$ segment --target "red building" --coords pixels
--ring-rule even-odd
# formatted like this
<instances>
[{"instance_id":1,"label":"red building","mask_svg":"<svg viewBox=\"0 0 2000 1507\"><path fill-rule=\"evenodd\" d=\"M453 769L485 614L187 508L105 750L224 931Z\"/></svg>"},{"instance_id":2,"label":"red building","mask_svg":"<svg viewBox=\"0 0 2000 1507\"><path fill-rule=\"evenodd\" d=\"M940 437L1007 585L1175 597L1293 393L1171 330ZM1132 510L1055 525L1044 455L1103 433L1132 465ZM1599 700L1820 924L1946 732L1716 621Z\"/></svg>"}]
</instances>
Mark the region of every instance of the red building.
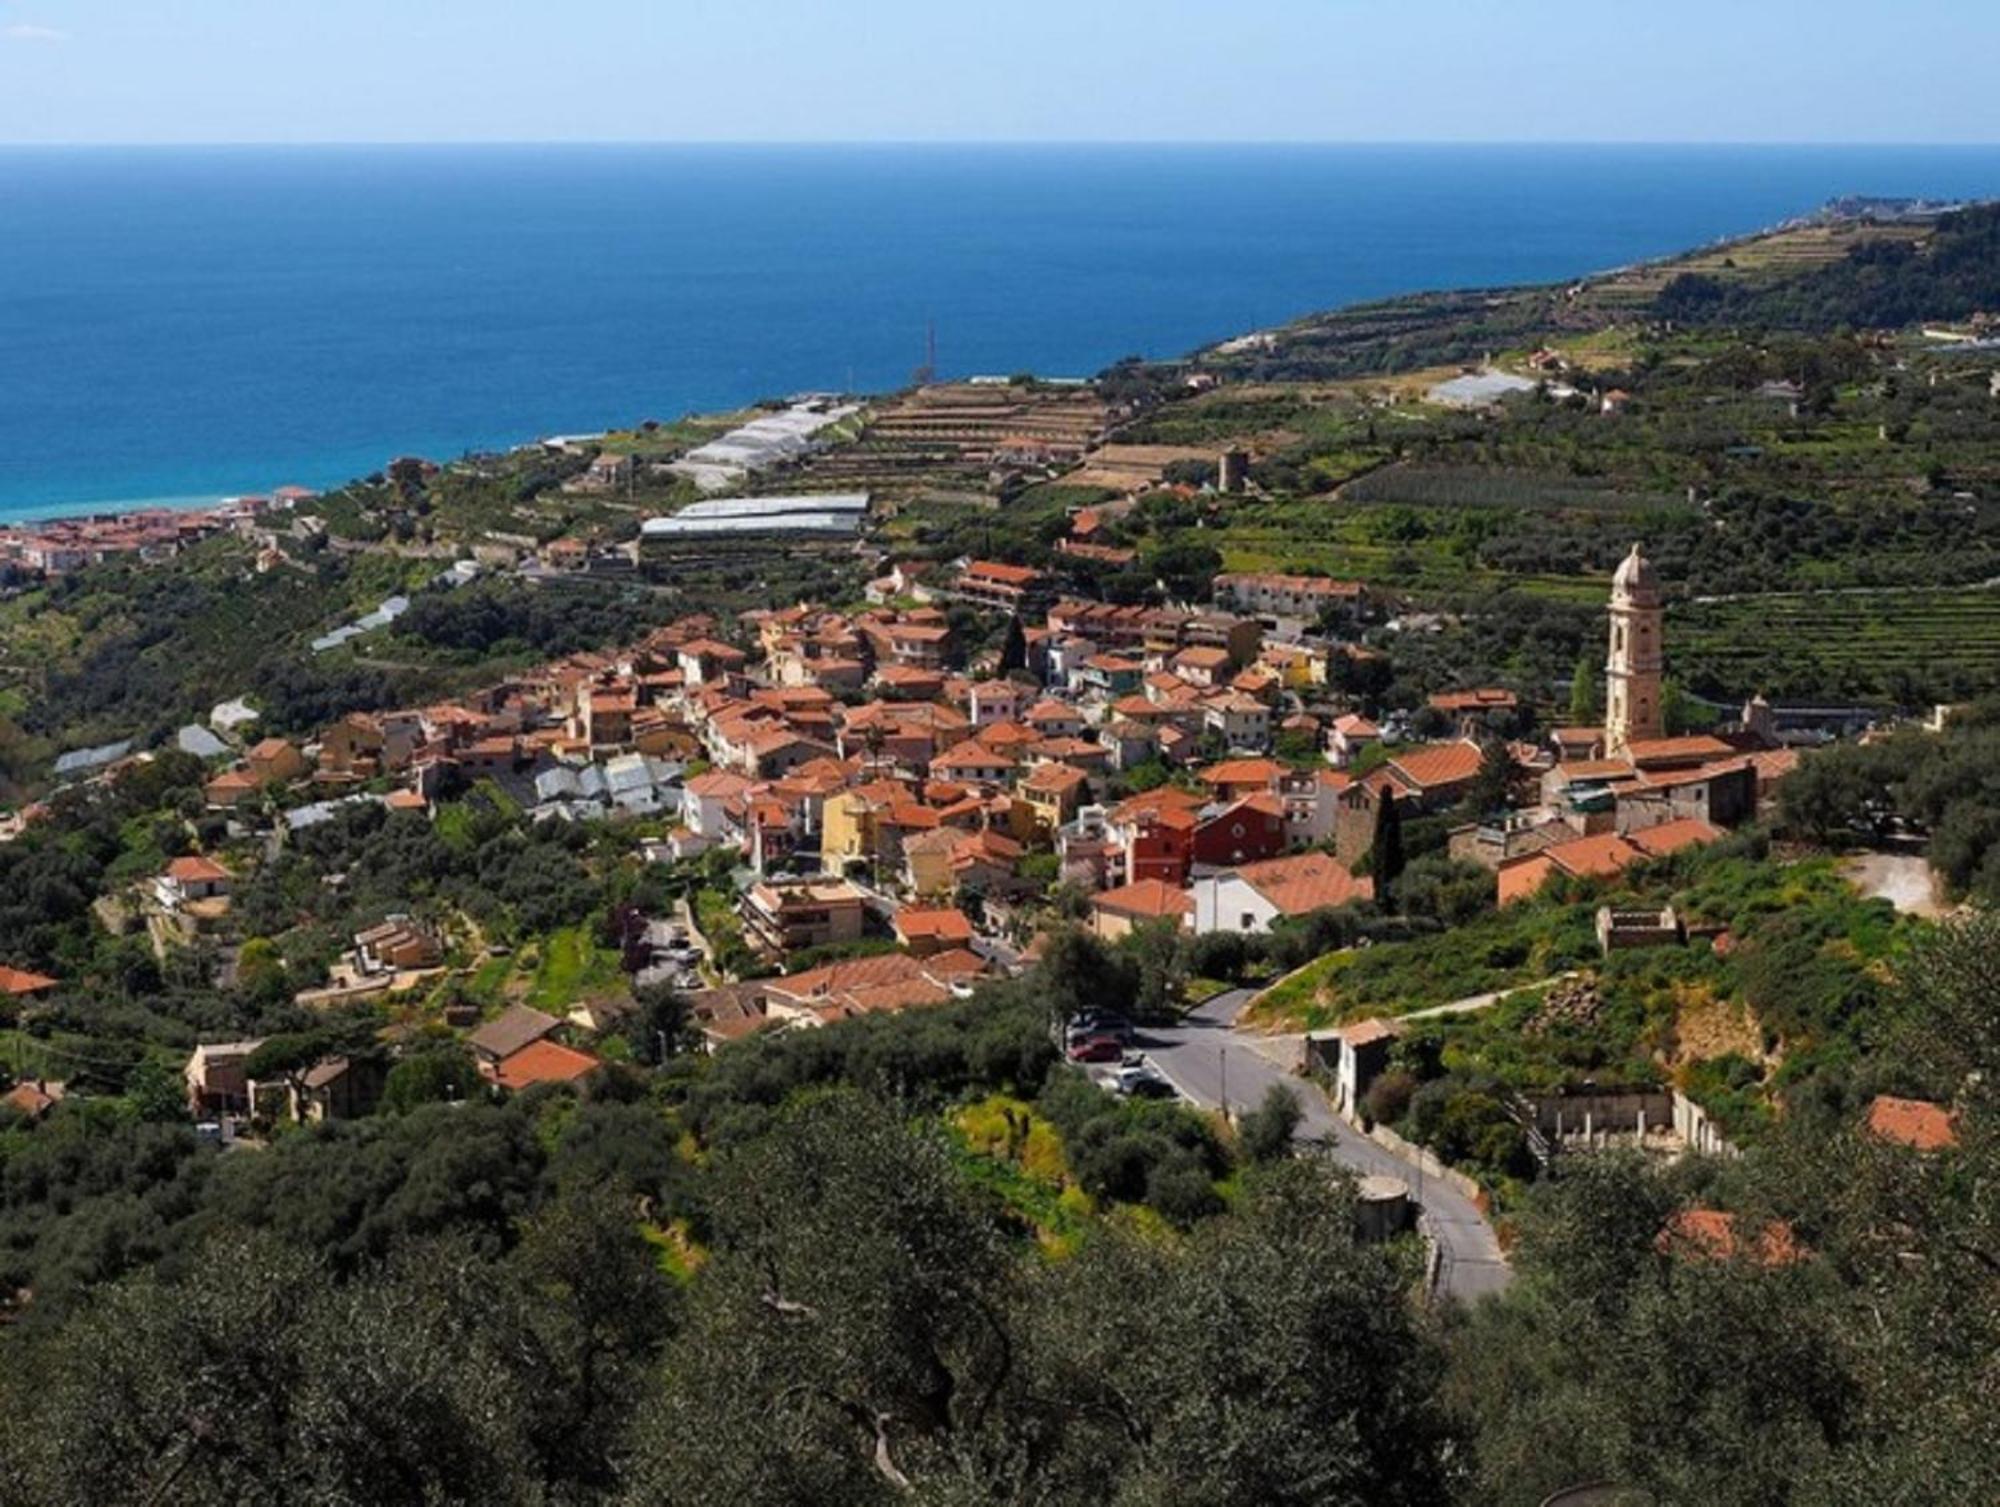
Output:
<instances>
[{"instance_id":1,"label":"red building","mask_svg":"<svg viewBox=\"0 0 2000 1507\"><path fill-rule=\"evenodd\" d=\"M1196 865L1217 868L1229 868L1283 855L1287 848L1287 824L1283 801L1275 795L1261 793L1203 813L1192 835L1192 857Z\"/></svg>"}]
</instances>

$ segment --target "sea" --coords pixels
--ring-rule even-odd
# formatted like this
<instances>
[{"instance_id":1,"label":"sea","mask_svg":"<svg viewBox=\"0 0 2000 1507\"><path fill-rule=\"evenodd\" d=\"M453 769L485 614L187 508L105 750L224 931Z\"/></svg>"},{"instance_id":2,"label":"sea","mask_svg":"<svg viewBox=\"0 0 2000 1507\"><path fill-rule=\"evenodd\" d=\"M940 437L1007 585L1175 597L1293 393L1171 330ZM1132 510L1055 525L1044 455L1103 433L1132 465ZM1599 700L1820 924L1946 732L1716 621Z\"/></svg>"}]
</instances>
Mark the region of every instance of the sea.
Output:
<instances>
[{"instance_id":1,"label":"sea","mask_svg":"<svg viewBox=\"0 0 2000 1507\"><path fill-rule=\"evenodd\" d=\"M1342 303L1416 290L1543 281L1609 268L1771 225L1841 195L2000 197L2000 148L1576 146L559 146L242 148L0 148L0 522L341 482L409 452L437 458L810 391L895 389L926 361L933 335L939 374L1088 375L1127 355L1165 356Z\"/></svg>"}]
</instances>

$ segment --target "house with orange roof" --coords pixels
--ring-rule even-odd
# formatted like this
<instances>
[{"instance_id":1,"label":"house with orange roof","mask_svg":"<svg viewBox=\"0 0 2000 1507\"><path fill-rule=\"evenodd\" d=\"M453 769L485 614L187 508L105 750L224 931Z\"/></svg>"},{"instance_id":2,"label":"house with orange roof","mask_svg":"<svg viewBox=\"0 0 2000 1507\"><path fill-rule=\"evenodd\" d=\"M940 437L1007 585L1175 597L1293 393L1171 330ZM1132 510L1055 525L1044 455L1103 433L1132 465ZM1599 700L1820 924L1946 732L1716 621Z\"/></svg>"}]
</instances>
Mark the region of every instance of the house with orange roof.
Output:
<instances>
[{"instance_id":1,"label":"house with orange roof","mask_svg":"<svg viewBox=\"0 0 2000 1507\"><path fill-rule=\"evenodd\" d=\"M162 906L170 910L178 910L194 902L228 899L234 876L223 866L204 856L188 855L171 860L155 885L156 894Z\"/></svg>"},{"instance_id":2,"label":"house with orange roof","mask_svg":"<svg viewBox=\"0 0 2000 1507\"><path fill-rule=\"evenodd\" d=\"M688 686L699 687L726 680L732 675L739 675L748 663L748 655L733 646L710 638L698 638L680 645L676 652L676 660Z\"/></svg>"},{"instance_id":3,"label":"house with orange roof","mask_svg":"<svg viewBox=\"0 0 2000 1507\"><path fill-rule=\"evenodd\" d=\"M899 944L914 957L925 957L956 948L969 948L974 936L972 922L961 910L951 906L924 906L906 905L899 909L894 919L894 931Z\"/></svg>"},{"instance_id":4,"label":"house with orange roof","mask_svg":"<svg viewBox=\"0 0 2000 1507\"><path fill-rule=\"evenodd\" d=\"M1216 576L1213 583L1214 602L1219 606L1261 617L1316 619L1331 607L1359 611L1366 601L1366 588L1359 582L1267 572L1226 573Z\"/></svg>"},{"instance_id":5,"label":"house with orange roof","mask_svg":"<svg viewBox=\"0 0 2000 1507\"><path fill-rule=\"evenodd\" d=\"M1025 721L1043 739L1078 738L1084 731L1085 723L1080 712L1069 703L1046 697L1032 705L1025 714Z\"/></svg>"},{"instance_id":6,"label":"house with orange roof","mask_svg":"<svg viewBox=\"0 0 2000 1507\"><path fill-rule=\"evenodd\" d=\"M1016 793L1032 813L1034 827L1041 835L1050 835L1070 821L1081 804L1087 781L1082 771L1068 764L1049 762L1036 765L1016 787Z\"/></svg>"},{"instance_id":7,"label":"house with orange roof","mask_svg":"<svg viewBox=\"0 0 2000 1507\"><path fill-rule=\"evenodd\" d=\"M760 991L765 1013L774 1024L812 1028L869 1013L891 1012L941 1004L956 996L985 967L982 961L963 949L950 949L922 958L905 953L841 960L797 974L764 981Z\"/></svg>"},{"instance_id":8,"label":"house with orange roof","mask_svg":"<svg viewBox=\"0 0 2000 1507\"><path fill-rule=\"evenodd\" d=\"M1728 833L1703 819L1689 817L1670 820L1654 826L1629 830L1623 834L1628 841L1650 859L1662 858L1691 847L1705 846L1722 840Z\"/></svg>"},{"instance_id":9,"label":"house with orange roof","mask_svg":"<svg viewBox=\"0 0 2000 1507\"><path fill-rule=\"evenodd\" d=\"M1015 868L1025 851L1021 842L989 827L973 832L956 832L957 841L950 854L949 864L954 886L968 885L994 895L1009 894L1019 888Z\"/></svg>"},{"instance_id":10,"label":"house with orange roof","mask_svg":"<svg viewBox=\"0 0 2000 1507\"><path fill-rule=\"evenodd\" d=\"M1319 851L1244 865L1193 881L1192 890L1195 908L1194 930L1199 934L1221 931L1250 933L1265 932L1280 918L1296 918L1321 910L1373 899L1373 880L1356 877L1334 857Z\"/></svg>"},{"instance_id":11,"label":"house with orange roof","mask_svg":"<svg viewBox=\"0 0 2000 1507\"><path fill-rule=\"evenodd\" d=\"M733 770L713 769L684 782L683 817L691 833L712 843L734 840L740 834L740 825L731 808L740 809L744 798L753 787L753 782Z\"/></svg>"},{"instance_id":12,"label":"house with orange roof","mask_svg":"<svg viewBox=\"0 0 2000 1507\"><path fill-rule=\"evenodd\" d=\"M992 749L975 739L967 739L939 753L930 762L930 770L933 775L971 785L997 788L1008 783L1014 775L1016 761L1010 756Z\"/></svg>"},{"instance_id":13,"label":"house with orange roof","mask_svg":"<svg viewBox=\"0 0 2000 1507\"><path fill-rule=\"evenodd\" d=\"M738 907L746 940L768 956L779 957L814 947L857 941L863 936L867 917L863 892L845 880L818 878L787 880L765 878L746 890Z\"/></svg>"},{"instance_id":14,"label":"house with orange roof","mask_svg":"<svg viewBox=\"0 0 2000 1507\"><path fill-rule=\"evenodd\" d=\"M945 681L942 671L892 663L881 666L873 676L876 693L889 700L932 701L943 695Z\"/></svg>"},{"instance_id":15,"label":"house with orange roof","mask_svg":"<svg viewBox=\"0 0 2000 1507\"><path fill-rule=\"evenodd\" d=\"M975 559L966 561L955 577L939 594L982 610L1013 615L1025 615L1045 606L1049 595L1047 578L1031 567Z\"/></svg>"},{"instance_id":16,"label":"house with orange roof","mask_svg":"<svg viewBox=\"0 0 2000 1507\"><path fill-rule=\"evenodd\" d=\"M1027 703L1030 695L1023 688L1005 680L990 680L976 683L969 690L968 707L971 720L976 730L997 723L1014 721Z\"/></svg>"},{"instance_id":17,"label":"house with orange roof","mask_svg":"<svg viewBox=\"0 0 2000 1507\"><path fill-rule=\"evenodd\" d=\"M352 713L321 734L318 764L323 775L360 779L372 778L391 763L391 752L383 727L376 718L362 713Z\"/></svg>"},{"instance_id":18,"label":"house with orange roof","mask_svg":"<svg viewBox=\"0 0 2000 1507\"><path fill-rule=\"evenodd\" d=\"M31 1124L45 1118L64 1100L66 1085L62 1083L37 1079L22 1081L0 1096L0 1109L8 1110L25 1122Z\"/></svg>"},{"instance_id":19,"label":"house with orange roof","mask_svg":"<svg viewBox=\"0 0 2000 1507\"><path fill-rule=\"evenodd\" d=\"M576 1083L596 1072L603 1064L599 1058L543 1037L499 1060L492 1069L492 1080L510 1092L521 1092L540 1085Z\"/></svg>"},{"instance_id":20,"label":"house with orange roof","mask_svg":"<svg viewBox=\"0 0 2000 1507\"><path fill-rule=\"evenodd\" d=\"M1211 803L1198 812L1187 843L1193 873L1222 868L1232 868L1284 854L1289 842L1288 811L1284 798L1266 791L1259 791L1234 800Z\"/></svg>"},{"instance_id":21,"label":"house with orange roof","mask_svg":"<svg viewBox=\"0 0 2000 1507\"><path fill-rule=\"evenodd\" d=\"M894 780L879 779L842 790L826 798L821 809L821 841L822 863L836 873L849 863L890 861L894 855L887 831L893 813L899 806L914 805L920 810L927 809L913 801L908 787Z\"/></svg>"},{"instance_id":22,"label":"house with orange roof","mask_svg":"<svg viewBox=\"0 0 2000 1507\"><path fill-rule=\"evenodd\" d=\"M1451 720L1459 737L1475 737L1489 725L1489 718L1497 714L1511 717L1519 708L1519 697L1514 691L1503 687L1482 687L1434 694L1428 698L1428 706Z\"/></svg>"},{"instance_id":23,"label":"house with orange roof","mask_svg":"<svg viewBox=\"0 0 2000 1507\"><path fill-rule=\"evenodd\" d=\"M12 999L25 999L44 994L56 988L59 983L57 979L35 972L0 964L0 996Z\"/></svg>"},{"instance_id":24,"label":"house with orange roof","mask_svg":"<svg viewBox=\"0 0 2000 1507\"><path fill-rule=\"evenodd\" d=\"M1144 667L1139 661L1116 653L1100 652L1086 656L1071 677L1072 687L1077 693L1115 698L1138 692L1143 682Z\"/></svg>"},{"instance_id":25,"label":"house with orange roof","mask_svg":"<svg viewBox=\"0 0 2000 1507\"><path fill-rule=\"evenodd\" d=\"M1616 833L1607 832L1573 839L1501 862L1497 870L1498 902L1502 907L1532 897L1558 876L1580 879L1609 879L1647 858L1646 852Z\"/></svg>"},{"instance_id":26,"label":"house with orange roof","mask_svg":"<svg viewBox=\"0 0 2000 1507\"><path fill-rule=\"evenodd\" d=\"M261 788L260 783L248 769L240 767L223 771L207 781L203 787L205 803L213 810L233 810L256 795Z\"/></svg>"},{"instance_id":27,"label":"house with orange roof","mask_svg":"<svg viewBox=\"0 0 2000 1507\"><path fill-rule=\"evenodd\" d=\"M1187 891L1179 886L1159 879L1147 878L1096 894L1091 899L1093 932L1107 942L1116 942L1141 926L1169 922L1177 929L1186 929L1192 922L1195 904Z\"/></svg>"},{"instance_id":28,"label":"house with orange roof","mask_svg":"<svg viewBox=\"0 0 2000 1507\"><path fill-rule=\"evenodd\" d=\"M1420 746L1398 753L1369 779L1402 799L1410 800L1422 810L1436 809L1457 800L1470 788L1480 769L1484 755L1481 745L1467 738L1454 741Z\"/></svg>"},{"instance_id":29,"label":"house with orange roof","mask_svg":"<svg viewBox=\"0 0 2000 1507\"><path fill-rule=\"evenodd\" d=\"M302 752L288 740L274 736L263 739L249 749L245 756L244 768L259 787L287 783L305 776L310 767Z\"/></svg>"},{"instance_id":30,"label":"house with orange roof","mask_svg":"<svg viewBox=\"0 0 2000 1507\"><path fill-rule=\"evenodd\" d=\"M1219 647L1195 646L1179 650L1168 663L1167 668L1182 681L1200 689L1210 689L1228 684L1235 663L1228 651Z\"/></svg>"},{"instance_id":31,"label":"house with orange roof","mask_svg":"<svg viewBox=\"0 0 2000 1507\"><path fill-rule=\"evenodd\" d=\"M1202 726L1219 737L1229 749L1264 749L1271 744L1271 710L1264 702L1238 691L1225 689L1204 697L1201 703Z\"/></svg>"},{"instance_id":32,"label":"house with orange roof","mask_svg":"<svg viewBox=\"0 0 2000 1507\"><path fill-rule=\"evenodd\" d=\"M951 635L949 627L943 624L905 619L884 626L870 633L882 647L877 648L878 661L885 659L897 666L941 672L946 661Z\"/></svg>"},{"instance_id":33,"label":"house with orange roof","mask_svg":"<svg viewBox=\"0 0 2000 1507\"><path fill-rule=\"evenodd\" d=\"M1234 799L1260 793L1277 793L1289 771L1286 766L1267 758L1239 758L1222 761L1198 771L1200 779L1214 790L1219 799Z\"/></svg>"},{"instance_id":34,"label":"house with orange roof","mask_svg":"<svg viewBox=\"0 0 2000 1507\"><path fill-rule=\"evenodd\" d=\"M1329 760L1337 767L1344 768L1368 748L1380 741L1382 734L1378 724L1359 713L1347 713L1335 718L1327 732L1326 749Z\"/></svg>"}]
</instances>

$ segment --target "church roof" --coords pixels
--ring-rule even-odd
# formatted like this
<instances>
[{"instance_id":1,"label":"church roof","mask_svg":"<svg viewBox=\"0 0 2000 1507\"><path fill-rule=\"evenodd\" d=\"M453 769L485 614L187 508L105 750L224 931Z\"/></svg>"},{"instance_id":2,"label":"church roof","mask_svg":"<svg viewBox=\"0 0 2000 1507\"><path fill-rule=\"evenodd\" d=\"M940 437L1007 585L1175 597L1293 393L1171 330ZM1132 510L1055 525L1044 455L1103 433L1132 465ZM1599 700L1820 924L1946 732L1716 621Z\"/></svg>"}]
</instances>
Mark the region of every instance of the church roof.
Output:
<instances>
[{"instance_id":1,"label":"church roof","mask_svg":"<svg viewBox=\"0 0 2000 1507\"><path fill-rule=\"evenodd\" d=\"M1614 594L1655 593L1659 590L1658 576L1651 562L1645 557L1639 544L1635 542L1630 553L1618 567L1613 578Z\"/></svg>"}]
</instances>

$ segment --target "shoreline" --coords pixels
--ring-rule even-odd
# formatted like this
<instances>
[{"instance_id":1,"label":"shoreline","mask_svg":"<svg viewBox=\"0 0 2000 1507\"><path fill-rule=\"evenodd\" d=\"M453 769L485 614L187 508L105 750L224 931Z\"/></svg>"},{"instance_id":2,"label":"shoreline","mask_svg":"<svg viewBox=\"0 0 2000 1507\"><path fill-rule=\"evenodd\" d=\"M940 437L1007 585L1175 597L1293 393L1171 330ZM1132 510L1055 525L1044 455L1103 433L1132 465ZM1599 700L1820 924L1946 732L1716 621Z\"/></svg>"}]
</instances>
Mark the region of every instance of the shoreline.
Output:
<instances>
[{"instance_id":1,"label":"shoreline","mask_svg":"<svg viewBox=\"0 0 2000 1507\"><path fill-rule=\"evenodd\" d=\"M26 504L23 512L0 508L0 532L32 530L48 525L96 520L113 520L156 511L197 512L220 507L238 495L219 491L73 503Z\"/></svg>"}]
</instances>

